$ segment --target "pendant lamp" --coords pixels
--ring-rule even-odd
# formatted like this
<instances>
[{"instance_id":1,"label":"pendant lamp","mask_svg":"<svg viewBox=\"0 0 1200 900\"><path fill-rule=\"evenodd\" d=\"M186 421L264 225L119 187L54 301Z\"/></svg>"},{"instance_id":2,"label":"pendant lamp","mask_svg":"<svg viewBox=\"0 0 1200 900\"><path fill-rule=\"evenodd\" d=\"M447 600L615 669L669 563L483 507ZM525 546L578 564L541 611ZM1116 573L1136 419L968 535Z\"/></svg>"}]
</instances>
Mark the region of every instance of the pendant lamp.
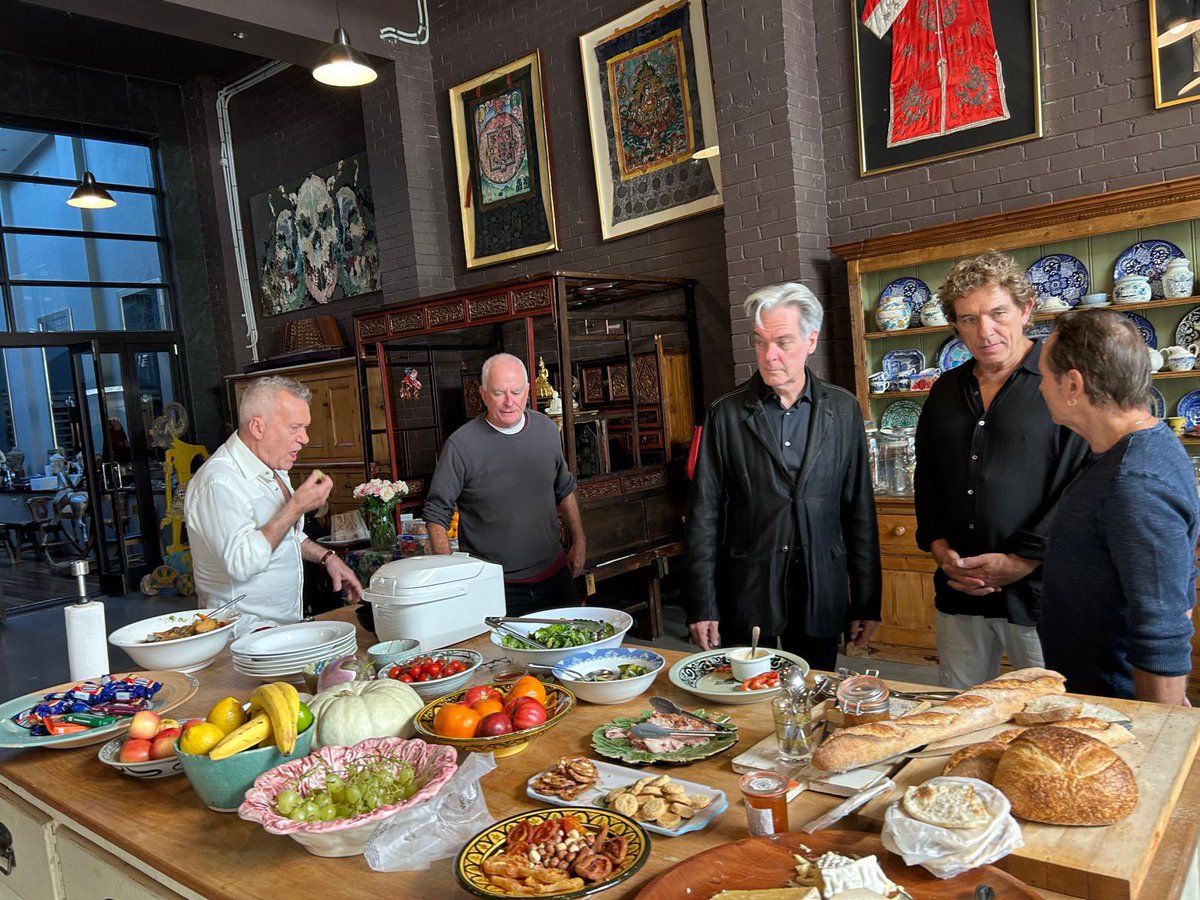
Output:
<instances>
[{"instance_id":1,"label":"pendant lamp","mask_svg":"<svg viewBox=\"0 0 1200 900\"><path fill-rule=\"evenodd\" d=\"M365 56L352 47L347 32L339 24L334 33L333 43L322 53L312 74L316 81L332 86L349 87L366 85L377 79L377 73L370 65Z\"/></svg>"},{"instance_id":2,"label":"pendant lamp","mask_svg":"<svg viewBox=\"0 0 1200 900\"><path fill-rule=\"evenodd\" d=\"M66 201L68 205L79 208L92 209L110 208L117 205L111 195L99 185L91 171L85 171L81 182Z\"/></svg>"}]
</instances>

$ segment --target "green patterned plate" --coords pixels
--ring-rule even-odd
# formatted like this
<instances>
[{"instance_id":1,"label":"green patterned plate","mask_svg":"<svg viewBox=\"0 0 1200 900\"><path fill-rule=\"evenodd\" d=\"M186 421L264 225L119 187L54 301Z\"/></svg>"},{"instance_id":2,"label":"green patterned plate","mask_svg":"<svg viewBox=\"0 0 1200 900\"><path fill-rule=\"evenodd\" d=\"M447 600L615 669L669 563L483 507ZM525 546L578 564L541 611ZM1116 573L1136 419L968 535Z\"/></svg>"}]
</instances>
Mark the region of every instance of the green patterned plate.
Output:
<instances>
[{"instance_id":1,"label":"green patterned plate","mask_svg":"<svg viewBox=\"0 0 1200 900\"><path fill-rule=\"evenodd\" d=\"M627 842L626 858L606 879L577 890L537 895L563 900L589 896L621 883L636 873L647 861L650 851L650 838L644 829L631 819L614 811L573 807L555 807L516 814L500 821L480 832L465 845L455 861L454 872L460 886L473 895L486 898L515 896L491 882L483 867L484 860L502 854L508 831L520 821L537 826L552 817L573 816L586 828L593 832L607 823L609 835L622 838Z\"/></svg>"},{"instance_id":2,"label":"green patterned plate","mask_svg":"<svg viewBox=\"0 0 1200 900\"><path fill-rule=\"evenodd\" d=\"M738 735L736 729L725 736L711 738L706 744L688 746L666 753L656 753L635 748L628 737L608 737L605 733L613 728L627 729L631 726L649 719L655 713L649 709L636 718L618 717L594 730L592 737L592 747L601 755L638 765L661 764L684 765L719 754L738 743ZM730 719L728 715L707 712L703 709L692 709L693 713L721 724L729 723Z\"/></svg>"}]
</instances>

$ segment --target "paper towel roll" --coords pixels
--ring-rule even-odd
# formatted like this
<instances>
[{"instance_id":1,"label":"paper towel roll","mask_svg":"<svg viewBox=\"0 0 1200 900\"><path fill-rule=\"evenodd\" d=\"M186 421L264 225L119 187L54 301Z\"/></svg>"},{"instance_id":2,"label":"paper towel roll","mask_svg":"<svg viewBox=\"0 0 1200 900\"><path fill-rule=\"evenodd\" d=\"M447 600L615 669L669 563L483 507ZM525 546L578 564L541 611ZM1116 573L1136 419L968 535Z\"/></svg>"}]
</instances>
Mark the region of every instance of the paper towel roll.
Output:
<instances>
[{"instance_id":1,"label":"paper towel roll","mask_svg":"<svg viewBox=\"0 0 1200 900\"><path fill-rule=\"evenodd\" d=\"M93 601L66 606L64 611L66 623L68 657L71 680L80 680L97 677L109 673L109 663L104 603Z\"/></svg>"}]
</instances>

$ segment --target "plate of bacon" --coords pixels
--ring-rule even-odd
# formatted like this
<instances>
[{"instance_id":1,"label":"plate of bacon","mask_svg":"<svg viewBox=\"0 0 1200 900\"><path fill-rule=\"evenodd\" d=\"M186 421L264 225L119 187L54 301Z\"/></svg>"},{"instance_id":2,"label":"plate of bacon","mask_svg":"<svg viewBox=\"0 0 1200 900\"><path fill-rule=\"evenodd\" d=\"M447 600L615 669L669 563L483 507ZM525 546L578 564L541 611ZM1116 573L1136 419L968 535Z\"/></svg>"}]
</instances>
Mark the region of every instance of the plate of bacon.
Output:
<instances>
[{"instance_id":1,"label":"plate of bacon","mask_svg":"<svg viewBox=\"0 0 1200 900\"><path fill-rule=\"evenodd\" d=\"M723 752L736 744L738 739L736 726L724 734L713 737L703 736L689 737L685 732L707 730L703 724L678 713L665 713L648 710L636 718L618 717L596 729L592 736L592 747L602 755L636 765L657 764L688 764ZM641 738L630 735L631 726L646 723L672 729L675 733L669 736L657 738ZM696 709L692 712L719 725L725 725L731 721L728 715L707 712L703 709Z\"/></svg>"}]
</instances>

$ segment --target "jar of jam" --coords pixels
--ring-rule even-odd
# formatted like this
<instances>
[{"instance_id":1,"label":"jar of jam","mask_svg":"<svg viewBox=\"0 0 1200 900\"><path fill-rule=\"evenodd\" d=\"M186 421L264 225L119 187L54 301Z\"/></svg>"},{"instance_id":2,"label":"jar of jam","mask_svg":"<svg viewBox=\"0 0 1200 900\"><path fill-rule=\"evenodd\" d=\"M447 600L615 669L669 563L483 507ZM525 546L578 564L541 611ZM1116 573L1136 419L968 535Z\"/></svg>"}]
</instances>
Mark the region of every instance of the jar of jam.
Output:
<instances>
[{"instance_id":1,"label":"jar of jam","mask_svg":"<svg viewBox=\"0 0 1200 900\"><path fill-rule=\"evenodd\" d=\"M879 678L859 675L845 679L837 689L838 705L842 711L845 726L849 727L870 722L881 721L890 719L890 691Z\"/></svg>"},{"instance_id":2,"label":"jar of jam","mask_svg":"<svg viewBox=\"0 0 1200 900\"><path fill-rule=\"evenodd\" d=\"M787 803L788 777L774 771L752 771L742 776L738 781L745 802L749 833L754 836L782 833L789 831Z\"/></svg>"}]
</instances>

